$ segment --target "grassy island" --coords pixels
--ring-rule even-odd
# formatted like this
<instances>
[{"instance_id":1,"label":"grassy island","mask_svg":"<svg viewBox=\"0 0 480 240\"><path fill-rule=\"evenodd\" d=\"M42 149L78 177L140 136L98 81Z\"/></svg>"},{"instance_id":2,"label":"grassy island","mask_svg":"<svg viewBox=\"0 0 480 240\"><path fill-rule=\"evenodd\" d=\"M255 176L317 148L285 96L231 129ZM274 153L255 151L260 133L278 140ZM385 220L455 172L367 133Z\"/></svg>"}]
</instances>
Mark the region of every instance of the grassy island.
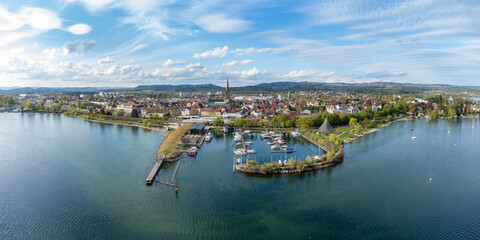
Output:
<instances>
[{"instance_id":1,"label":"grassy island","mask_svg":"<svg viewBox=\"0 0 480 240\"><path fill-rule=\"evenodd\" d=\"M343 149L340 145L331 142L327 139L320 139L317 143L322 145L322 148L327 148L324 150L328 150L325 154L319 157L313 157L309 156L303 160L296 160L292 158L288 159L286 164L277 162L269 162L262 164L256 161L252 160L248 160L246 164L237 165L236 169L241 172L249 173L254 174L281 174L296 173L305 172L332 166L343 161L344 154Z\"/></svg>"},{"instance_id":2,"label":"grassy island","mask_svg":"<svg viewBox=\"0 0 480 240\"><path fill-rule=\"evenodd\" d=\"M182 138L189 130L193 125L193 123L184 123L184 124L180 126L175 130L168 134L165 140L158 150L158 156L162 158L168 159L172 159L178 157L182 154Z\"/></svg>"},{"instance_id":3,"label":"grassy island","mask_svg":"<svg viewBox=\"0 0 480 240\"><path fill-rule=\"evenodd\" d=\"M288 164L281 164L277 162L274 162L262 164L253 160L249 160L245 165L237 166L237 170L241 172L255 174L278 174L299 173L323 168L332 166L343 161L343 150L340 146L336 153L328 152L325 154L318 158L313 158L309 156L304 160L296 160L292 158L288 160Z\"/></svg>"}]
</instances>

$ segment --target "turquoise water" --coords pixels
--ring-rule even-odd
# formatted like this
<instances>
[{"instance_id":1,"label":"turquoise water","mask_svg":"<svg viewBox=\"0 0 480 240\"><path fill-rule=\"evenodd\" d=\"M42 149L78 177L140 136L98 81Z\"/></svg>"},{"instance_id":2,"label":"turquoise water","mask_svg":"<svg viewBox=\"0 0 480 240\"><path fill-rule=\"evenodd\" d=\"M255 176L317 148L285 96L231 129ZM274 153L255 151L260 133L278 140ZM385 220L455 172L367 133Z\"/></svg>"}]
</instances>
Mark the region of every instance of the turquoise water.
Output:
<instances>
[{"instance_id":1,"label":"turquoise water","mask_svg":"<svg viewBox=\"0 0 480 240\"><path fill-rule=\"evenodd\" d=\"M154 163L155 152L163 137L159 133L137 128L93 123L69 117L39 114L4 114L0 115L0 239L83 239L87 238L110 239L314 239L322 238L354 239L480 239L480 233L480 165L479 161L480 129L479 120L443 121L432 122L418 121L399 122L345 146L345 161L333 168L295 175L271 176L250 176L232 172L232 140L230 135L216 134L212 142L204 144L197 157L181 159L178 172L179 191L176 195L173 188L158 185L146 186L145 179ZM161 169L158 179L171 177L176 166L174 162ZM418 138L412 141L412 134Z\"/></svg>"}]
</instances>

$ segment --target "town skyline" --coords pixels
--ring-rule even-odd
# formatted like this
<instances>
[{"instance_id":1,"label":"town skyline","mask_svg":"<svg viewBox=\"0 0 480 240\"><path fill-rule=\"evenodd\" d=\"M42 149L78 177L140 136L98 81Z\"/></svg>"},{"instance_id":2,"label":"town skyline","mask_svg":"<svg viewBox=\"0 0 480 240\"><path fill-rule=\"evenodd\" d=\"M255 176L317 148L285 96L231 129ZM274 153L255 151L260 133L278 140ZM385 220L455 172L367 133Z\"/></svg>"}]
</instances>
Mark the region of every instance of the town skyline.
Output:
<instances>
[{"instance_id":1,"label":"town skyline","mask_svg":"<svg viewBox=\"0 0 480 240\"><path fill-rule=\"evenodd\" d=\"M0 4L2 15L0 45L0 87L131 87L139 85L177 84L212 84L223 86L228 77L232 82L232 87L254 85L261 82L300 81L341 83L386 82L468 85L479 85L479 69L480 33L476 17L480 4L475 1L464 0L453 3L441 0L429 1L314 1L291 2L287 1L189 1L177 2L110 0L93 1L87 0L70 0L48 1L35 0L27 2L8 2Z\"/></svg>"}]
</instances>

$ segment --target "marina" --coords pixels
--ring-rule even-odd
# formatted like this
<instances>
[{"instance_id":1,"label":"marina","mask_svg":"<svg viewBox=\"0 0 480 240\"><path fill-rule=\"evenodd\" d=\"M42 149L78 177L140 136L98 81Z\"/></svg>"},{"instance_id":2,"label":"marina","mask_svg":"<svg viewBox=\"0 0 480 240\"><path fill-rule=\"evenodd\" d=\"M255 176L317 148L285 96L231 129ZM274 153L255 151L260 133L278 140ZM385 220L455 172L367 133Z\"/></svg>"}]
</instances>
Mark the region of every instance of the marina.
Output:
<instances>
[{"instance_id":1,"label":"marina","mask_svg":"<svg viewBox=\"0 0 480 240\"><path fill-rule=\"evenodd\" d=\"M273 131L267 131L259 133L240 131L233 132L233 167L235 171L237 165L245 165L249 160L258 162L262 164L269 162L278 162L283 165L288 163L288 159L304 159L309 156L313 158L319 155L323 155L324 151L320 149L305 139L294 136L293 132L277 133Z\"/></svg>"}]
</instances>

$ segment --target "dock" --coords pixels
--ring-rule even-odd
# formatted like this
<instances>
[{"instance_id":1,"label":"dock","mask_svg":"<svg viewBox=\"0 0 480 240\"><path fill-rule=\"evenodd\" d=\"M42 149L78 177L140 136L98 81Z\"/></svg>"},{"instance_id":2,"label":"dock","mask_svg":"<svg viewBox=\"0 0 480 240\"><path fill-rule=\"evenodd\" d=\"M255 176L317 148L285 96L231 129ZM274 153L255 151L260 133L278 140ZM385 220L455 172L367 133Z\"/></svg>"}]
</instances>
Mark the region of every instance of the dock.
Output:
<instances>
[{"instance_id":1,"label":"dock","mask_svg":"<svg viewBox=\"0 0 480 240\"><path fill-rule=\"evenodd\" d=\"M156 161L156 163L148 176L146 180L146 184L148 185L152 185L152 184L155 180L155 178L157 175L159 171L163 165L164 161L164 159L159 160L161 161Z\"/></svg>"},{"instance_id":2,"label":"dock","mask_svg":"<svg viewBox=\"0 0 480 240\"><path fill-rule=\"evenodd\" d=\"M316 146L320 148L326 152L329 152L330 150L324 146L318 143L304 134L301 134L302 137L310 142Z\"/></svg>"}]
</instances>

